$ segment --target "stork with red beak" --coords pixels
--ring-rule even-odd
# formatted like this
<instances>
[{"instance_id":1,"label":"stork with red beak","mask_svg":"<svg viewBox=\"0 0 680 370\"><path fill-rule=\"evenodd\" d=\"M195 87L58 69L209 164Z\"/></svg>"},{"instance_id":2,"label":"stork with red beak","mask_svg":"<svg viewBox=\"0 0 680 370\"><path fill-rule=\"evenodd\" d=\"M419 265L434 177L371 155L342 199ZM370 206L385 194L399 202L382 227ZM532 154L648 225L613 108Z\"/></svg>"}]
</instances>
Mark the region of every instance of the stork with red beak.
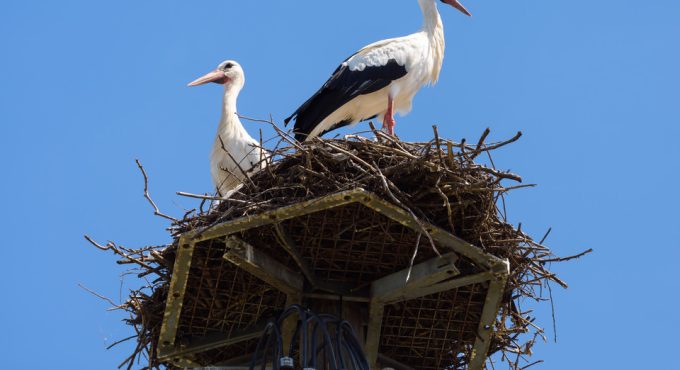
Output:
<instances>
[{"instance_id":1,"label":"stork with red beak","mask_svg":"<svg viewBox=\"0 0 680 370\"><path fill-rule=\"evenodd\" d=\"M413 98L422 86L436 83L441 70L445 46L443 24L436 5L436 0L418 0L424 17L424 23L420 31L407 36L379 41L363 48L343 62L321 88L289 117L285 120L286 124L295 119L294 133L300 142L312 138L341 127L377 117L382 121L384 130L393 135L395 126L394 113L406 114L411 110ZM458 0L439 0L469 16L471 15Z\"/></svg>"},{"instance_id":2,"label":"stork with red beak","mask_svg":"<svg viewBox=\"0 0 680 370\"><path fill-rule=\"evenodd\" d=\"M189 87L212 83L223 85L224 89L222 112L210 157L211 173L214 184L220 196L227 196L229 192L241 184L246 177L263 168L268 157L266 151L260 147L259 143L248 134L238 116L236 106L237 98L245 83L245 78L243 70L239 64L234 61L228 60L223 62L213 71L188 84Z\"/></svg>"}]
</instances>

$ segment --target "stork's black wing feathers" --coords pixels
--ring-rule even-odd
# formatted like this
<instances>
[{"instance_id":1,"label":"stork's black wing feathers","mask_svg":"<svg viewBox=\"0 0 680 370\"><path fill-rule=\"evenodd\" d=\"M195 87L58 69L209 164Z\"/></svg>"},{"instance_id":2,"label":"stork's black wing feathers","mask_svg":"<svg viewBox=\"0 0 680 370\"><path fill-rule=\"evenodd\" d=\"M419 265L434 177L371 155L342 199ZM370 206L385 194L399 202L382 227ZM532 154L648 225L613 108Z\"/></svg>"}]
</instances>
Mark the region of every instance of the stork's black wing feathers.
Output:
<instances>
[{"instance_id":1,"label":"stork's black wing feathers","mask_svg":"<svg viewBox=\"0 0 680 370\"><path fill-rule=\"evenodd\" d=\"M297 140L303 141L315 127L331 114L342 106L358 96L373 93L387 86L393 81L399 79L407 74L405 66L401 65L394 59L390 59L385 65L377 66L368 66L364 69L352 71L346 62L342 63L336 70L322 88L303 104L289 117L285 121L286 125L295 118L294 132ZM328 131L333 130L351 123L352 119L346 119L333 125ZM358 117L363 120L370 117Z\"/></svg>"}]
</instances>

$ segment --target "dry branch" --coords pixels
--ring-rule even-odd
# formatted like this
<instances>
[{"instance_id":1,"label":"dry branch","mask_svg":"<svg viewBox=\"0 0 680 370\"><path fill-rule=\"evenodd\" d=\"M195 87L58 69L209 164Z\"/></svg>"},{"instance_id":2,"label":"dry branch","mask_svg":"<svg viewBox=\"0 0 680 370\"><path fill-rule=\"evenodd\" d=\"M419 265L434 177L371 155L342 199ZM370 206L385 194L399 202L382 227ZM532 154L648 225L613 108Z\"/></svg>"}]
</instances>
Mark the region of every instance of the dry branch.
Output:
<instances>
[{"instance_id":1,"label":"dry branch","mask_svg":"<svg viewBox=\"0 0 680 370\"><path fill-rule=\"evenodd\" d=\"M144 196L150 204L154 209L154 214L157 216L176 222L179 222L176 218L166 215L161 212L156 204L150 196L148 188L148 182L149 180L146 172L140 161L137 158L135 161L143 176L144 180Z\"/></svg>"}]
</instances>

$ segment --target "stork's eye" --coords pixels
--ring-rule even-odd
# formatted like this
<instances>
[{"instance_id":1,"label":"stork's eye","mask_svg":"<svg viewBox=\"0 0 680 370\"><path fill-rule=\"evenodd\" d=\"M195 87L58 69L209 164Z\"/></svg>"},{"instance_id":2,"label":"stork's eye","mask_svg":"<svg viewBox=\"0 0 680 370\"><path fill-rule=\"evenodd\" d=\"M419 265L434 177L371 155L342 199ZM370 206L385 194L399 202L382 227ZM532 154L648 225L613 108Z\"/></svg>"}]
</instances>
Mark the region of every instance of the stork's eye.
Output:
<instances>
[{"instance_id":1,"label":"stork's eye","mask_svg":"<svg viewBox=\"0 0 680 370\"><path fill-rule=\"evenodd\" d=\"M233 67L235 65L232 63L228 63L224 65L223 69L226 70L227 70Z\"/></svg>"}]
</instances>

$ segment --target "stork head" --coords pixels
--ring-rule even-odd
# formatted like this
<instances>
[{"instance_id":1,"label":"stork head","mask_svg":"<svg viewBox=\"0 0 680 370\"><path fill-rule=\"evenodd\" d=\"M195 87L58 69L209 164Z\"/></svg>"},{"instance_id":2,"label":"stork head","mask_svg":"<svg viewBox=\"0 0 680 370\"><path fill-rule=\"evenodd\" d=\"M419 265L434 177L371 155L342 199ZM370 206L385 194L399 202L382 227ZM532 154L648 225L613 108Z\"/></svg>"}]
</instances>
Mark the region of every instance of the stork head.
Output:
<instances>
[{"instance_id":1,"label":"stork head","mask_svg":"<svg viewBox=\"0 0 680 370\"><path fill-rule=\"evenodd\" d=\"M441 2L449 5L455 8L461 12L468 16L471 16L471 12L470 14L467 9L457 0L440 0Z\"/></svg>"},{"instance_id":2,"label":"stork head","mask_svg":"<svg viewBox=\"0 0 680 370\"><path fill-rule=\"evenodd\" d=\"M230 60L226 60L218 65L216 69L195 80L188 84L189 87L197 86L209 83L215 83L227 86L235 86L242 87L245 82L245 77L243 69L236 61Z\"/></svg>"}]
</instances>

